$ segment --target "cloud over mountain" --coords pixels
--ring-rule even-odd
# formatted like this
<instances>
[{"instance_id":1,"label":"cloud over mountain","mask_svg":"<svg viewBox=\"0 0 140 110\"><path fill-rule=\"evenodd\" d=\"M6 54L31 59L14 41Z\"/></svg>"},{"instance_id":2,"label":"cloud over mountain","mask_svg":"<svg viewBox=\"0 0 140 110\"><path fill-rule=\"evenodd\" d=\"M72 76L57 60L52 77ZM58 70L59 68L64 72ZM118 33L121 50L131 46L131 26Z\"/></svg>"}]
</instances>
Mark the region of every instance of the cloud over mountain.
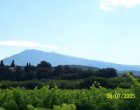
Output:
<instances>
[{"instance_id":1,"label":"cloud over mountain","mask_svg":"<svg viewBox=\"0 0 140 110\"><path fill-rule=\"evenodd\" d=\"M61 47L55 45L51 45L39 43L30 41L18 40L12 40L10 41L0 41L0 46L8 46L21 47L35 48L46 48L50 50L51 50L55 49L53 50L58 49Z\"/></svg>"}]
</instances>

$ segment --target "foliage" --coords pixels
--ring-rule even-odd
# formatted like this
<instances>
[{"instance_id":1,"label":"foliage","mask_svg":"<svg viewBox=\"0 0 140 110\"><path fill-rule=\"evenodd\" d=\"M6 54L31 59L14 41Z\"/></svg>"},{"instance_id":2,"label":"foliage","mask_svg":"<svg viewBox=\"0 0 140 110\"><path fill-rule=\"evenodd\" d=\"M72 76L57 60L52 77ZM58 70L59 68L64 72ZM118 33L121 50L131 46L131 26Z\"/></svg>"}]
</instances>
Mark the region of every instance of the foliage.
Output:
<instances>
[{"instance_id":1,"label":"foliage","mask_svg":"<svg viewBox=\"0 0 140 110\"><path fill-rule=\"evenodd\" d=\"M15 61L13 60L11 64L11 67L15 67Z\"/></svg>"},{"instance_id":2,"label":"foliage","mask_svg":"<svg viewBox=\"0 0 140 110\"><path fill-rule=\"evenodd\" d=\"M2 59L0 62L0 67L4 67L4 63Z\"/></svg>"},{"instance_id":3,"label":"foliage","mask_svg":"<svg viewBox=\"0 0 140 110\"><path fill-rule=\"evenodd\" d=\"M54 106L54 110L76 110L76 106L73 104L69 104L69 105L64 103L63 104L58 106L59 105L55 106L57 105Z\"/></svg>"},{"instance_id":4,"label":"foliage","mask_svg":"<svg viewBox=\"0 0 140 110\"><path fill-rule=\"evenodd\" d=\"M89 77L89 78L74 80L66 80L48 79L36 80L20 81L0 81L0 88L4 89L9 88L14 88L18 87L28 89L34 89L35 87L40 88L46 85L49 85L52 89L56 84L59 88L64 89L86 89L90 88L91 85L96 82L96 86L97 88L99 83L100 85L100 86L113 89L118 87L123 88L131 88L131 80L127 77L117 77L111 78L95 77ZM18 75L17 76L18 78Z\"/></svg>"},{"instance_id":5,"label":"foliage","mask_svg":"<svg viewBox=\"0 0 140 110\"><path fill-rule=\"evenodd\" d=\"M32 90L29 90L17 88L5 89L6 90L0 89L0 106L4 108L6 110L140 110L140 85L134 77L130 75L128 75L131 80L132 80L133 84L131 88L132 89L124 89L120 88L112 89L108 89L104 88L99 85L96 87L98 83L96 82L89 88L91 89L84 89L80 90L76 89L72 90L68 90L64 89L65 90L60 89L56 86L53 88L48 87L50 86L45 86L39 89L36 88ZM135 98L107 98L107 93L112 94L135 94Z\"/></svg>"},{"instance_id":6,"label":"foliage","mask_svg":"<svg viewBox=\"0 0 140 110\"><path fill-rule=\"evenodd\" d=\"M48 62L46 61L42 61L36 66L32 66L31 63L27 63L27 65L25 66L16 66L16 64L14 60L13 60L11 64L11 66L5 66L2 60L0 63L0 80L8 80L21 81L37 79L41 80L42 79L65 79L69 80L80 79L84 79L92 76L108 78L115 77L117 77L117 73L115 69L112 68L100 69L88 67L88 69L82 69L82 65L81 67L73 67L70 65L59 65L55 67L51 67L53 66Z\"/></svg>"},{"instance_id":7,"label":"foliage","mask_svg":"<svg viewBox=\"0 0 140 110\"><path fill-rule=\"evenodd\" d=\"M4 108L0 107L0 110L6 110Z\"/></svg>"},{"instance_id":8,"label":"foliage","mask_svg":"<svg viewBox=\"0 0 140 110\"><path fill-rule=\"evenodd\" d=\"M6 102L2 105L4 109L5 108L7 110L18 110L18 107L15 101L11 100L11 101Z\"/></svg>"}]
</instances>

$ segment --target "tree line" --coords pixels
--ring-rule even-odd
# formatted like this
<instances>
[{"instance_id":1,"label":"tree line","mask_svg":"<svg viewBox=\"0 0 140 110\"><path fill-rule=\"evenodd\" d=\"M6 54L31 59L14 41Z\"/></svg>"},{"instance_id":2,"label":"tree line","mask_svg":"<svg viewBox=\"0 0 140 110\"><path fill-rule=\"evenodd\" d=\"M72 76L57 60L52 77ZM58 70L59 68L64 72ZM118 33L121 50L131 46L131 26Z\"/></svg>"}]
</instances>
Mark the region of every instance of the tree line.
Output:
<instances>
[{"instance_id":1,"label":"tree line","mask_svg":"<svg viewBox=\"0 0 140 110\"><path fill-rule=\"evenodd\" d=\"M89 68L88 70L83 70L82 68L74 67L73 68L69 65L60 65L53 67L50 63L46 61L42 61L38 64L35 66L31 65L31 63L28 63L24 66L17 66L14 60L12 61L10 66L5 65L2 59L0 62L0 80L8 80L21 81L28 80L39 79L37 80L46 79L64 79L68 80L81 79L87 78L92 76L99 77L109 78L113 77L117 77L117 73L115 69L111 68L101 69L99 69L95 71Z\"/></svg>"}]
</instances>

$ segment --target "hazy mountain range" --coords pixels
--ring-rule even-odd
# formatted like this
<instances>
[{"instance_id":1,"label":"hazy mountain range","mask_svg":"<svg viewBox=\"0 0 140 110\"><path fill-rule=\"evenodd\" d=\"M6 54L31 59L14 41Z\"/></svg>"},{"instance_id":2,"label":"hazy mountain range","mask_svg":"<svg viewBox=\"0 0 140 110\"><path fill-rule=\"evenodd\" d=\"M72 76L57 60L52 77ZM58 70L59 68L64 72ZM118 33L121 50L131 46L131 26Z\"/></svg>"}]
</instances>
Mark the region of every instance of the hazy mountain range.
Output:
<instances>
[{"instance_id":1,"label":"hazy mountain range","mask_svg":"<svg viewBox=\"0 0 140 110\"><path fill-rule=\"evenodd\" d=\"M29 62L33 65L37 65L41 61L46 61L50 62L53 66L60 65L80 65L91 66L101 68L106 68L111 67L109 68L114 68L121 71L124 70L129 70L140 71L140 66L136 65L124 65L112 63L100 61L84 59L85 58L81 58L65 55L53 52L46 52L38 50L33 50L34 49L30 50L26 50L20 53L14 55L10 57L3 59L5 64L7 65L11 64L11 61L15 59L16 65L25 66L27 62Z\"/></svg>"}]
</instances>

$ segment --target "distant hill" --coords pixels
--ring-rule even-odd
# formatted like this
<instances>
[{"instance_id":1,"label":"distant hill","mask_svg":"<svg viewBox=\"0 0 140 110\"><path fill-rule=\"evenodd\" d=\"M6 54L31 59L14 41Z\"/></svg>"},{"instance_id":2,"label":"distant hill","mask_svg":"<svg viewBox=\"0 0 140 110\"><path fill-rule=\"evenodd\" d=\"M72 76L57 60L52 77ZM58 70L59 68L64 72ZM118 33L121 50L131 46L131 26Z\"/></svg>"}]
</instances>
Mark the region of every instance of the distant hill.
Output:
<instances>
[{"instance_id":1,"label":"distant hill","mask_svg":"<svg viewBox=\"0 0 140 110\"><path fill-rule=\"evenodd\" d=\"M41 61L46 61L50 62L53 66L60 65L80 65L96 67L101 68L114 68L121 71L126 70L140 71L140 66L130 65L124 65L112 63L100 61L84 59L85 58L81 58L65 55L53 52L46 52L38 50L31 49L33 50L26 50L20 53L14 55L10 57L3 59L5 64L9 65L9 63L10 65L12 60L15 60L16 64L22 66L26 65L27 62L29 62L33 65L37 65Z\"/></svg>"},{"instance_id":2,"label":"distant hill","mask_svg":"<svg viewBox=\"0 0 140 110\"><path fill-rule=\"evenodd\" d=\"M131 70L131 71L135 76L139 76L140 78L140 71ZM120 76L124 73L130 72L126 70L124 71L118 71L118 75Z\"/></svg>"}]
</instances>

